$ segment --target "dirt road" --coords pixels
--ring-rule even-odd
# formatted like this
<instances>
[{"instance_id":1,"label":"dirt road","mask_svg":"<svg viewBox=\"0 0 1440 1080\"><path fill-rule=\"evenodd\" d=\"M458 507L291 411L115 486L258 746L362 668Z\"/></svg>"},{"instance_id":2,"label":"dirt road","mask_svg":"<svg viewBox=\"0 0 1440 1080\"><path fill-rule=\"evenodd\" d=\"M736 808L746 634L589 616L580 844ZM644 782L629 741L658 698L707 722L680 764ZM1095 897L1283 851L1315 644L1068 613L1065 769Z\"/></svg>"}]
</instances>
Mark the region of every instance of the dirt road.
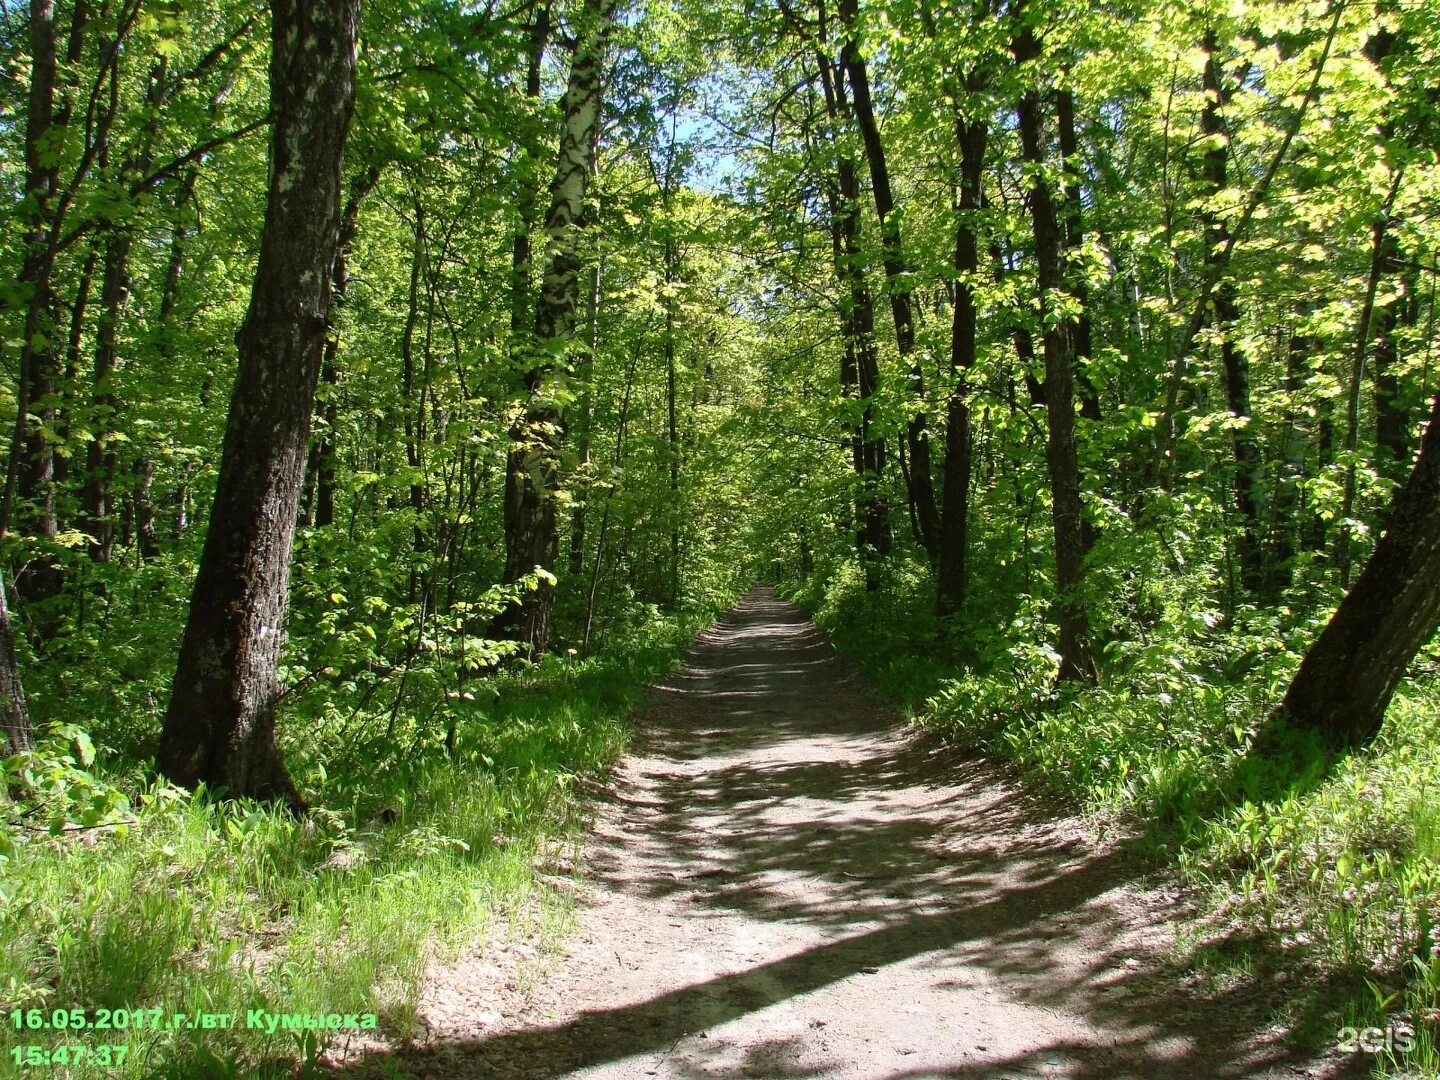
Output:
<instances>
[{"instance_id":1,"label":"dirt road","mask_svg":"<svg viewBox=\"0 0 1440 1080\"><path fill-rule=\"evenodd\" d=\"M520 994L493 963L462 965L439 976L425 994L432 1039L424 1048L383 1058L392 1075L528 1080L734 1077L787 1078L1189 1078L1321 1075L1283 1052L1255 1000L1208 1001L1172 963L1179 908L1173 890L1137 886L1141 867L981 760L957 761L954 751L918 745L841 661L801 611L759 587L700 637L680 671L654 690L629 755L609 786L584 854L589 880L567 955L540 985Z\"/></svg>"}]
</instances>

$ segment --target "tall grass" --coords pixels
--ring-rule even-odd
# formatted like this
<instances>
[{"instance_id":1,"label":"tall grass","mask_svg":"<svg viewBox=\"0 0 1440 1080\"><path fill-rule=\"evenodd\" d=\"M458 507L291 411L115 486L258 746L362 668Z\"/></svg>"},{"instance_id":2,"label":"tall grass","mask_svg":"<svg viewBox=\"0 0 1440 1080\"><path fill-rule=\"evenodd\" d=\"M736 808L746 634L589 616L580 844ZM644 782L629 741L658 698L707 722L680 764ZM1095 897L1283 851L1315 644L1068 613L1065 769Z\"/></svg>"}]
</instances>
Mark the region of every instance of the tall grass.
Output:
<instances>
[{"instance_id":1,"label":"tall grass","mask_svg":"<svg viewBox=\"0 0 1440 1080\"><path fill-rule=\"evenodd\" d=\"M384 716L338 731L339 719L288 717L289 756L330 804L301 818L255 803L218 803L155 783L139 786L131 770L93 783L112 792L108 826L51 834L39 827L13 831L0 870L0 1064L13 1066L12 1047L123 1043L130 1051L123 1067L84 1063L33 1070L69 1077L280 1077L320 1051L325 1038L244 1028L246 1009L315 1014L375 1013L381 1035L404 1040L414 1029L417 999L427 962L449 958L504 923L508 932L552 936L565 920L565 899L542 883L537 865L577 841L576 778L612 763L625 746L627 714L645 686L669 668L706 615L694 613L660 622L596 659L550 658L532 670L450 694L450 724L432 738L408 715L388 727ZM10 1013L31 1010L154 1009L239 1014L231 1030L16 1031ZM64 746L57 743L35 759L36 784L58 765ZM130 811L116 815L116 786L128 789ZM388 741L369 744L355 730L382 732ZM395 746L404 751L366 760L366 752Z\"/></svg>"}]
</instances>

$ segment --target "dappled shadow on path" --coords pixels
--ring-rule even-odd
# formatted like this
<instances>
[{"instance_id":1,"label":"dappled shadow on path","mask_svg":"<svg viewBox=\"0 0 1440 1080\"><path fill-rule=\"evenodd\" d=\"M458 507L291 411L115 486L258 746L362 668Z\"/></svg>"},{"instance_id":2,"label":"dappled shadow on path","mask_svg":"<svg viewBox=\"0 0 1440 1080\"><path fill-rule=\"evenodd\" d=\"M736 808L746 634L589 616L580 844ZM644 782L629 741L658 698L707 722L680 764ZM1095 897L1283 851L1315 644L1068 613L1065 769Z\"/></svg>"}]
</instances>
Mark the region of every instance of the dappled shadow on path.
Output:
<instances>
[{"instance_id":1,"label":"dappled shadow on path","mask_svg":"<svg viewBox=\"0 0 1440 1080\"><path fill-rule=\"evenodd\" d=\"M588 868L602 891L683 916L671 947L683 953L715 927L742 928L760 943L697 977L661 977L641 993L589 994L566 1014L449 1038L416 1050L374 1055L338 1070L347 1073L543 1080L625 1063L615 1076L742 1077L870 1076L901 1080L924 1077L1225 1077L1289 1075L1290 1056L1266 1026L1267 1001L1208 1001L1164 959L1176 910L1166 898L1129 887L1140 865L1120 847L1097 847L1061 809L1009 781L995 767L902 736L802 612L758 588L697 639L683 666L653 692L628 765L601 812ZM808 1001L816 1032L844 1022L828 1015L825 994L843 992L876 1012L919 1004L911 1046L897 1046L892 1065L868 1056L862 1066L833 1029L823 1038L779 1031L741 1041L707 1037L710 1031L787 1002Z\"/></svg>"}]
</instances>

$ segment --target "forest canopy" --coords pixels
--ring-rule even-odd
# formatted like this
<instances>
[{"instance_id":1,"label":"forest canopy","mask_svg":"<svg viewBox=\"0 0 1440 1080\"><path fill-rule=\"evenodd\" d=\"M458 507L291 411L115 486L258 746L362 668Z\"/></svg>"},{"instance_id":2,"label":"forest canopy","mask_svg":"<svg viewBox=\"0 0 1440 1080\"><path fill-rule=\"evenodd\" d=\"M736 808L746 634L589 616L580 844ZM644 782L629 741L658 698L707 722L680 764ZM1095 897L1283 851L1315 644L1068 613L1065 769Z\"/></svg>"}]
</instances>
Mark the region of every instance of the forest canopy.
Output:
<instances>
[{"instance_id":1,"label":"forest canopy","mask_svg":"<svg viewBox=\"0 0 1440 1080\"><path fill-rule=\"evenodd\" d=\"M1157 825L1159 847L1214 868L1235 857L1236 819L1271 822L1244 847L1243 870L1278 895L1293 872L1318 912L1347 883L1309 872L1335 853L1321 840L1302 870L1284 833L1318 805L1294 802L1399 754L1398 802L1364 812L1408 823L1401 856L1372 872L1381 895L1336 948L1397 968L1431 948L1439 874L1434 802L1440 575L1440 393L1435 299L1440 240L1440 6L1432 0L1075 1L1071 0L496 0L276 0L7 0L0 5L0 416L11 434L0 514L0 709L7 750L0 859L24 863L29 831L122 833L157 804L225 815L189 793L255 798L352 827L415 796L430 768L499 776L552 757L559 776L612 759L622 739L509 704L545 685L618 725L622 700L743 585L762 579L799 598L890 693L958 740L1006 755L1062 789ZM43 986L34 957L6 960L13 986ZM1364 839L1339 828L1350 861L1369 859ZM1440 986L1440 960L1403 985Z\"/></svg>"}]
</instances>

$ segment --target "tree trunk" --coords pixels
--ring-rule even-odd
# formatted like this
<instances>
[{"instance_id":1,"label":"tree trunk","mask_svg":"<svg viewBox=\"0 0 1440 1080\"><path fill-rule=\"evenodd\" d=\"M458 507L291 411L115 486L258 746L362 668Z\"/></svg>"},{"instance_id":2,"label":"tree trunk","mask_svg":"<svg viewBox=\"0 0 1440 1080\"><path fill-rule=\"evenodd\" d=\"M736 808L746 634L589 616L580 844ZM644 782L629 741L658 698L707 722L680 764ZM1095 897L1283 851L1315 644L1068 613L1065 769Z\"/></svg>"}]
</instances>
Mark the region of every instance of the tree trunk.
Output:
<instances>
[{"instance_id":1,"label":"tree trunk","mask_svg":"<svg viewBox=\"0 0 1440 1080\"><path fill-rule=\"evenodd\" d=\"M1205 241L1205 267L1218 279L1212 294L1214 331L1221 336L1221 354L1228 411L1237 422L1232 428L1233 482L1235 505L1242 527L1237 551L1242 586L1251 592L1261 587L1263 575L1263 552L1260 540L1260 447L1251 428L1250 373L1248 357L1235 339L1240 315L1237 290L1232 280L1225 279L1219 262L1232 246L1228 220L1211 206L1202 212ZM1212 29L1203 40L1207 58L1203 80L1207 100L1201 116L1201 132L1210 139L1203 157L1203 173L1208 195L1212 198L1227 190L1229 141L1221 113L1229 98L1216 56L1219 40Z\"/></svg>"},{"instance_id":2,"label":"tree trunk","mask_svg":"<svg viewBox=\"0 0 1440 1080\"><path fill-rule=\"evenodd\" d=\"M564 420L560 408L548 399L547 382L555 361L555 349L565 349L574 338L579 304L580 234L585 225L584 202L596 150L602 98L602 72L614 11L613 0L586 0L577 25L575 50L564 104L564 121L546 223L548 263L536 309L534 359L524 378L529 397L524 413L511 429L511 449L507 457L505 504L505 583L516 583L537 569L552 572L559 552L555 496L558 479L558 455ZM548 638L554 587L543 579L506 613L498 628L515 638L532 657L544 651Z\"/></svg>"},{"instance_id":3,"label":"tree trunk","mask_svg":"<svg viewBox=\"0 0 1440 1080\"><path fill-rule=\"evenodd\" d=\"M517 199L518 223L512 242L511 271L511 303L510 326L513 337L518 341L526 324L531 286L530 267L532 256L530 234L534 224L537 183L522 182ZM526 79L526 97L532 102L539 101L543 62L551 31L549 0L542 0L533 5Z\"/></svg>"},{"instance_id":4,"label":"tree trunk","mask_svg":"<svg viewBox=\"0 0 1440 1080\"><path fill-rule=\"evenodd\" d=\"M112 384L119 357L119 331L129 299L131 282L129 262L134 234L130 223L112 223L105 229L100 318L97 323L92 402L92 437L87 446L85 483L82 495L83 520L91 538L87 546L91 558L100 563L110 563L113 553L117 503L113 490L117 464L114 446L117 403ZM131 176L148 174L153 163L152 147L167 94L167 59L162 56L153 64L146 93L147 120L118 170L111 170L110 130L119 114L119 66L111 66L108 111L96 134L97 156L100 175L123 186Z\"/></svg>"},{"instance_id":5,"label":"tree trunk","mask_svg":"<svg viewBox=\"0 0 1440 1080\"><path fill-rule=\"evenodd\" d=\"M338 419L338 336L333 333L326 339L321 376L325 391L321 417L323 424L315 448L315 501L312 521L316 527L327 527L333 524L335 516L336 430ZM331 321L337 324L347 296L349 280L347 261L348 249L353 242L358 228L358 215L364 198L378 183L381 170L378 165L371 165L353 180L348 199L341 215L334 263L331 276L332 304L335 313Z\"/></svg>"},{"instance_id":6,"label":"tree trunk","mask_svg":"<svg viewBox=\"0 0 1440 1080\"><path fill-rule=\"evenodd\" d=\"M84 338L85 322L97 259L93 248L88 254L82 267L70 313L70 322L63 377L59 441L68 447L71 440L75 393L79 379L80 357ZM53 479L58 490L66 488L70 479L70 454L57 454L53 468Z\"/></svg>"},{"instance_id":7,"label":"tree trunk","mask_svg":"<svg viewBox=\"0 0 1440 1080\"><path fill-rule=\"evenodd\" d=\"M96 330L93 405L94 436L87 446L85 483L82 498L86 528L92 538L88 545L89 555L97 562L108 563L111 559L114 541L114 511L112 492L116 461L110 438L115 416L115 399L111 385L117 361L119 328L130 290L128 262L131 243L130 233L122 229L109 229L106 236L101 291L101 311Z\"/></svg>"},{"instance_id":8,"label":"tree trunk","mask_svg":"<svg viewBox=\"0 0 1440 1080\"><path fill-rule=\"evenodd\" d=\"M420 313L420 290L426 255L427 241L424 205L417 190L414 201L414 228L406 313L401 342L402 369L400 407L402 411L407 465L410 473L409 500L412 516L412 562L408 587L408 600L413 603L419 596L422 575L417 566L430 548L425 528L427 501L423 459L424 389L416 397L415 337ZM428 340L426 361L428 367Z\"/></svg>"},{"instance_id":9,"label":"tree trunk","mask_svg":"<svg viewBox=\"0 0 1440 1080\"><path fill-rule=\"evenodd\" d=\"M1419 308L1414 302L1419 290L1419 270L1411 263L1400 276L1402 293L1380 307L1375 316L1374 376L1376 467L1380 474L1397 483L1403 481L1410 463L1410 415L1403 402L1397 370L1400 364L1399 333L1402 327L1411 326ZM1387 229L1381 260L1383 271L1394 274L1401 268L1402 256L1393 222Z\"/></svg>"},{"instance_id":10,"label":"tree trunk","mask_svg":"<svg viewBox=\"0 0 1440 1080\"><path fill-rule=\"evenodd\" d=\"M1072 264L1078 262L1084 243L1083 206L1081 183L1081 168L1075 122L1073 93L1066 88L1056 92L1056 105L1058 134L1063 163L1064 191L1064 245ZM1071 346L1077 388L1081 403L1080 414L1087 420L1098 422L1103 418L1097 390L1085 368L1093 351L1088 289L1079 267L1073 264L1070 269L1070 290L1079 305L1079 314L1071 325Z\"/></svg>"},{"instance_id":11,"label":"tree trunk","mask_svg":"<svg viewBox=\"0 0 1440 1080\"><path fill-rule=\"evenodd\" d=\"M853 107L870 171L871 188L880 225L883 261L900 359L910 364L909 376L917 398L917 410L906 427L906 444L909 455L908 483L921 541L932 562L938 559L941 525L934 489L929 427L925 401L924 371L914 357L915 332L909 278L884 147L879 135L865 62L855 38L856 0L839 0L839 14L847 32L841 51L841 61L851 88Z\"/></svg>"},{"instance_id":12,"label":"tree trunk","mask_svg":"<svg viewBox=\"0 0 1440 1080\"><path fill-rule=\"evenodd\" d=\"M1346 417L1347 423L1344 447L1347 460L1335 557L1342 589L1350 586L1353 555L1351 521L1357 494L1358 470L1356 461L1360 423L1360 407L1366 362L1373 328L1376 296L1385 271L1386 245L1390 230L1390 214L1403 177L1403 166L1393 172L1390 189L1380 214L1372 227L1372 253L1367 283L1358 318L1347 394Z\"/></svg>"},{"instance_id":13,"label":"tree trunk","mask_svg":"<svg viewBox=\"0 0 1440 1080\"><path fill-rule=\"evenodd\" d=\"M937 582L938 611L943 617L961 611L967 590L967 562L969 491L972 468L972 429L968 377L977 357L977 312L973 280L979 268L978 218L983 205L982 179L988 132L984 118L967 118L956 103L955 130L961 154L954 267L956 274L953 311L951 362L957 380L948 400L943 493L943 511ZM982 88L972 82L966 89L973 95Z\"/></svg>"},{"instance_id":14,"label":"tree trunk","mask_svg":"<svg viewBox=\"0 0 1440 1080\"><path fill-rule=\"evenodd\" d=\"M665 307L664 346L666 377L666 416L670 522L668 580L666 584L666 599L669 610L677 609L681 598L680 575L680 519L681 511L680 478L680 449L677 404L677 364L675 344L675 316L671 289L677 278L677 254L674 238L669 232L673 227L668 204L665 209L667 222L667 233L664 250L665 289L663 302ZM667 176L667 205L669 201L668 187L670 180Z\"/></svg>"},{"instance_id":15,"label":"tree trunk","mask_svg":"<svg viewBox=\"0 0 1440 1080\"><path fill-rule=\"evenodd\" d=\"M11 620L7 605L3 579L0 579L0 733L4 734L0 742L0 749L6 756L29 749L34 745L33 733L18 666Z\"/></svg>"},{"instance_id":16,"label":"tree trunk","mask_svg":"<svg viewBox=\"0 0 1440 1080\"><path fill-rule=\"evenodd\" d=\"M28 603L40 602L59 593L61 572L47 548L58 532L54 496L54 447L45 430L55 423L55 410L51 400L59 372L53 320L53 277L56 255L53 226L58 185L58 156L54 151L57 64L53 0L31 0L29 21L31 66L24 144L24 214L28 225L18 286L28 294L20 356L20 386L17 427L22 431L14 486L8 483L24 506L16 516L26 532L43 541L39 557L22 567L16 577L16 592Z\"/></svg>"},{"instance_id":17,"label":"tree trunk","mask_svg":"<svg viewBox=\"0 0 1440 1080\"><path fill-rule=\"evenodd\" d=\"M1040 92L1032 87L1022 93L1017 111L1024 158L1034 169L1028 197L1035 241L1038 286L1041 301L1045 371L1044 385L1048 419L1047 462L1051 483L1059 618L1059 680L1093 682L1097 674L1088 642L1088 620L1081 592L1084 560L1088 547L1079 484L1073 380L1068 326L1063 321L1049 317L1049 310L1065 288L1061 260L1061 235L1053 196L1043 174L1045 155ZM1017 63L1022 65L1037 59L1041 50L1031 27L1021 26L1011 46Z\"/></svg>"},{"instance_id":18,"label":"tree trunk","mask_svg":"<svg viewBox=\"0 0 1440 1080\"><path fill-rule=\"evenodd\" d=\"M1301 523L1302 485L1308 475L1308 462L1312 437L1312 425L1297 400L1311 371L1313 357L1318 351L1318 343L1314 337L1292 326L1286 350L1286 373L1283 386L1288 397L1284 420L1283 460L1279 464L1270 511L1270 538L1265 557L1265 590L1269 596L1276 596L1291 583L1293 576L1292 561L1309 529ZM1293 318L1297 323L1311 314L1312 304L1297 303Z\"/></svg>"},{"instance_id":19,"label":"tree trunk","mask_svg":"<svg viewBox=\"0 0 1440 1080\"><path fill-rule=\"evenodd\" d=\"M588 350L581 366L582 385L576 450L577 470L582 478L582 487L577 491L572 512L569 545L569 574L578 582L583 575L592 464L593 392L592 384L595 357L599 342L599 313L602 266L602 256L598 255L589 272L586 308Z\"/></svg>"},{"instance_id":20,"label":"tree trunk","mask_svg":"<svg viewBox=\"0 0 1440 1080\"><path fill-rule=\"evenodd\" d=\"M174 219L170 228L169 247L155 329L155 353L162 367L174 356L175 310L179 297L179 288L185 260L185 243L189 231L180 219L180 214L193 195L199 170L192 168L183 177L173 205ZM170 535L179 540L187 527L186 510L189 494L183 482L165 497L165 503L172 508ZM143 455L136 467L153 482L154 466L148 457ZM142 529L142 553L147 559L158 553L159 547L153 531L149 555L144 553L144 533ZM148 482L144 489L148 503L150 487Z\"/></svg>"},{"instance_id":21,"label":"tree trunk","mask_svg":"<svg viewBox=\"0 0 1440 1080\"><path fill-rule=\"evenodd\" d=\"M859 191L855 159L845 151L837 138L832 138L835 161L835 187L829 190L833 261L841 293L841 328L845 341L842 362L842 389L855 394L862 408L853 433L852 460L857 479L856 512L859 525L856 537L858 555L866 571L867 588L874 589L879 585L879 561L889 554L892 544L888 510L881 488L886 457L885 438L875 433L875 396L879 387L879 367L874 332L874 301L866 282L860 242ZM837 125L847 113L842 76L822 52L816 54L830 124Z\"/></svg>"},{"instance_id":22,"label":"tree trunk","mask_svg":"<svg viewBox=\"0 0 1440 1080\"><path fill-rule=\"evenodd\" d=\"M135 528L140 557L147 562L159 554L159 544L152 493L154 474L154 463L147 457L138 457L133 464L135 491Z\"/></svg>"},{"instance_id":23,"label":"tree trunk","mask_svg":"<svg viewBox=\"0 0 1440 1080\"><path fill-rule=\"evenodd\" d=\"M267 207L250 306L237 336L239 368L230 407L215 497L157 757L159 771L187 787L203 783L232 795L300 801L275 743L276 667L282 645L292 541L326 330L339 222L343 154L353 109L359 0L276 0L272 5L271 113L273 117Z\"/></svg>"},{"instance_id":24,"label":"tree trunk","mask_svg":"<svg viewBox=\"0 0 1440 1080\"><path fill-rule=\"evenodd\" d=\"M1332 749L1345 750L1365 745L1377 734L1392 695L1417 651L1433 636L1440 621L1440 399L1436 397L1413 471L1394 497L1383 532L1368 562L1303 660L1278 712L1290 725L1317 733Z\"/></svg>"},{"instance_id":25,"label":"tree trunk","mask_svg":"<svg viewBox=\"0 0 1440 1080\"><path fill-rule=\"evenodd\" d=\"M1400 278L1400 294L1382 304L1375 313L1374 382L1376 469L1379 474L1396 483L1402 483L1410 469L1410 417L1402 401L1397 370L1400 360L1397 332L1402 325L1413 325L1418 312L1419 271L1415 263L1405 264L1396 227L1399 223L1391 219L1388 210L1374 255L1376 274ZM1363 51L1388 84L1392 54L1410 52L1408 37L1380 27L1366 42ZM1391 117L1381 125L1380 136L1387 141L1395 138L1397 122Z\"/></svg>"}]
</instances>

